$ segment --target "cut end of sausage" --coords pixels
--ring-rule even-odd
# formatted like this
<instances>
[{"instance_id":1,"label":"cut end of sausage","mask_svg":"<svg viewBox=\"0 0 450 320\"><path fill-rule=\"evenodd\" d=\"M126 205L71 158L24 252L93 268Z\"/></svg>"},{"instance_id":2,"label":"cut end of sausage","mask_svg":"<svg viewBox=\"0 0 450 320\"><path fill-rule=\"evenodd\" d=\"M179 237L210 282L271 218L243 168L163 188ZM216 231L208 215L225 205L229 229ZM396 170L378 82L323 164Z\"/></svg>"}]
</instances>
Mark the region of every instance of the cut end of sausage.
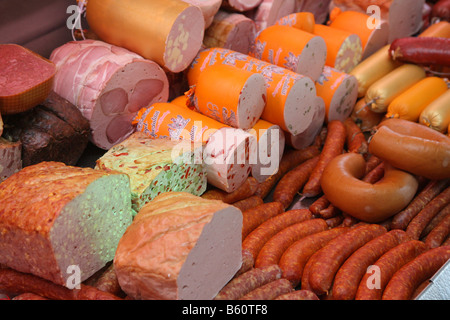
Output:
<instances>
[{"instance_id":1,"label":"cut end of sausage","mask_svg":"<svg viewBox=\"0 0 450 320\"><path fill-rule=\"evenodd\" d=\"M328 109L327 121L339 120L343 121L348 118L351 114L356 103L358 95L358 86L357 82L356 77L350 75L346 75L344 80L340 83L333 96L331 100L330 105Z\"/></svg>"},{"instance_id":2,"label":"cut end of sausage","mask_svg":"<svg viewBox=\"0 0 450 320\"><path fill-rule=\"evenodd\" d=\"M177 17L166 39L166 48L164 54L164 66L170 71L175 73L180 72L186 69L194 59L201 48L203 42L205 21L201 9L196 6L189 6Z\"/></svg>"},{"instance_id":3,"label":"cut end of sausage","mask_svg":"<svg viewBox=\"0 0 450 320\"><path fill-rule=\"evenodd\" d=\"M245 182L251 171L250 161L255 159L255 155L257 146L256 138L252 135L240 129L228 128L221 128L211 135L204 149L203 157L203 163L206 168L208 183L224 191L229 193L234 191Z\"/></svg>"},{"instance_id":4,"label":"cut end of sausage","mask_svg":"<svg viewBox=\"0 0 450 320\"><path fill-rule=\"evenodd\" d=\"M355 67L359 64L362 59L363 53L362 44L361 40L358 35L354 34L350 34L344 41L338 51L333 67L343 72L348 73Z\"/></svg>"},{"instance_id":5,"label":"cut end of sausage","mask_svg":"<svg viewBox=\"0 0 450 320\"><path fill-rule=\"evenodd\" d=\"M296 70L292 70L298 73L310 77L314 82L319 78L321 74L326 61L327 51L326 43L322 37L316 36L311 39L306 45L303 50L299 58Z\"/></svg>"},{"instance_id":6,"label":"cut end of sausage","mask_svg":"<svg viewBox=\"0 0 450 320\"><path fill-rule=\"evenodd\" d=\"M260 74L255 73L250 76L247 81L242 88L237 110L238 110L238 122L237 127L246 130L252 128L256 124L264 110L265 104L266 106L267 94L266 85L264 77Z\"/></svg>"},{"instance_id":7,"label":"cut end of sausage","mask_svg":"<svg viewBox=\"0 0 450 320\"><path fill-rule=\"evenodd\" d=\"M320 97L317 97L317 102L313 118L309 126L301 133L297 135L287 134L286 137L286 141L289 145L295 149L300 150L309 146L313 143L316 137L320 132L324 124L326 112L324 100Z\"/></svg>"},{"instance_id":8,"label":"cut end of sausage","mask_svg":"<svg viewBox=\"0 0 450 320\"><path fill-rule=\"evenodd\" d=\"M273 125L262 132L255 132L259 137L257 144L256 158L255 161L251 161L251 169L252 167L251 175L260 183L266 180L270 176L274 174L278 171L279 166L285 147L285 134L278 125Z\"/></svg>"},{"instance_id":9,"label":"cut end of sausage","mask_svg":"<svg viewBox=\"0 0 450 320\"><path fill-rule=\"evenodd\" d=\"M289 92L285 103L284 112L285 127L283 129L293 135L298 135L305 131L311 123L317 106L316 103L316 90L314 82L309 77L301 77L303 78L297 79Z\"/></svg>"}]
</instances>

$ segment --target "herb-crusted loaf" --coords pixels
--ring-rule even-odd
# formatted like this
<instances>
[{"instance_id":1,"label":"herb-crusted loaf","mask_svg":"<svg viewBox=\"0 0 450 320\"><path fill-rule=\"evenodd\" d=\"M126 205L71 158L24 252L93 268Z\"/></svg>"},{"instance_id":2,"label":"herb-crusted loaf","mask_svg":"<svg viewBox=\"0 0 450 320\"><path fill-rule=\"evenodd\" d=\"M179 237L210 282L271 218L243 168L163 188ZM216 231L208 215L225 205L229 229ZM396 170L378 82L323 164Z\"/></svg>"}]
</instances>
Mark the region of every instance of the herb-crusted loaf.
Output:
<instances>
[{"instance_id":1,"label":"herb-crusted loaf","mask_svg":"<svg viewBox=\"0 0 450 320\"><path fill-rule=\"evenodd\" d=\"M170 191L187 192L196 195L201 195L207 188L206 171L202 164L201 151L201 144L197 150L194 144L188 141L159 138L152 138L141 132L136 132L124 141L116 145L97 160L95 168L108 171L112 170L127 174L130 178L130 184L132 196L133 209L138 212L143 205L161 193Z\"/></svg>"}]
</instances>

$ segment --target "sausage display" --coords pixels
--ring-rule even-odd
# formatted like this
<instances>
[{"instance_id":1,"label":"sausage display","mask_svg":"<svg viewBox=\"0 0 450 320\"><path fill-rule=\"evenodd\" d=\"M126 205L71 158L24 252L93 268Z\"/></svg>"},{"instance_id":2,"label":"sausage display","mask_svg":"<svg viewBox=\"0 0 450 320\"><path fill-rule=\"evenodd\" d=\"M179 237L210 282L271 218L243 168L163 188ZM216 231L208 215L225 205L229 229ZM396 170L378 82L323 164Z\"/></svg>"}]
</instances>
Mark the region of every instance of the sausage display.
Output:
<instances>
[{"instance_id":1,"label":"sausage display","mask_svg":"<svg viewBox=\"0 0 450 320\"><path fill-rule=\"evenodd\" d=\"M450 0L132 0L79 0L67 8L55 0L43 0L25 7L10 0L0 15L0 33L10 39L0 46L0 300L209 300L236 301L235 314L265 314L272 311L263 304L249 305L248 301L436 300L449 294L445 277L450 265L450 86L449 78ZM189 305L181 313L214 315L218 308Z\"/></svg>"},{"instance_id":2,"label":"sausage display","mask_svg":"<svg viewBox=\"0 0 450 320\"><path fill-rule=\"evenodd\" d=\"M253 72L262 74L266 80L267 94L267 98L266 105L260 119L268 121L281 127L283 130L295 135L302 133L308 127L311 122L318 102L314 81L307 76L301 75L287 69L235 51L222 48L208 48L200 51L188 70L187 77L190 86L195 85L201 73L208 68L217 64L224 64L233 66Z\"/></svg>"}]
</instances>

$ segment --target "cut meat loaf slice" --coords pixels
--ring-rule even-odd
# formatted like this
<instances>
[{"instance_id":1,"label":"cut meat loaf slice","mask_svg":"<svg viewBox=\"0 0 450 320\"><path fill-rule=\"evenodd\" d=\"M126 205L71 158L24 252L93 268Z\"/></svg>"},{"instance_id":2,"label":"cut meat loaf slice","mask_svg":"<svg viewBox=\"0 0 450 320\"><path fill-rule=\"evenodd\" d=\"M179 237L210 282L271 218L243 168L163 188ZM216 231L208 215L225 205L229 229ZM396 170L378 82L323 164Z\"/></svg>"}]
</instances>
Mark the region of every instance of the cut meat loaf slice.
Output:
<instances>
[{"instance_id":1,"label":"cut meat loaf slice","mask_svg":"<svg viewBox=\"0 0 450 320\"><path fill-rule=\"evenodd\" d=\"M13 114L22 112L32 108L45 100L51 89L56 69L55 64L34 52L16 44L0 44L0 80L0 112L4 114Z\"/></svg>"},{"instance_id":2,"label":"cut meat loaf slice","mask_svg":"<svg viewBox=\"0 0 450 320\"><path fill-rule=\"evenodd\" d=\"M21 272L30 273L58 284L73 288L77 281L84 281L113 259L119 240L132 221L129 185L129 178L124 174L102 172L98 170L68 166L58 162L42 162L23 169L0 184L0 263ZM80 275L78 280L75 275Z\"/></svg>"},{"instance_id":3,"label":"cut meat loaf slice","mask_svg":"<svg viewBox=\"0 0 450 320\"><path fill-rule=\"evenodd\" d=\"M113 147L96 162L96 169L126 173L130 178L133 209L138 212L144 204L148 202L161 193L171 191L183 191L197 195L201 195L207 188L206 173L201 160L201 147L196 151L193 143L186 141L180 141L161 138L152 138L142 132L136 132L121 143Z\"/></svg>"},{"instance_id":4,"label":"cut meat loaf slice","mask_svg":"<svg viewBox=\"0 0 450 320\"><path fill-rule=\"evenodd\" d=\"M131 298L144 300L155 299L170 299L211 300L235 274L242 264L241 246L242 214L239 209L218 200L209 200L182 192L168 192L158 196L141 209L119 243L114 261L114 266L120 286Z\"/></svg>"},{"instance_id":5,"label":"cut meat loaf slice","mask_svg":"<svg viewBox=\"0 0 450 320\"><path fill-rule=\"evenodd\" d=\"M55 92L78 107L84 116L90 121L91 131L91 141L98 147L106 150L128 137L134 131L131 122L139 109L156 102L163 102L167 101L169 93L168 79L163 69L157 64L125 49L95 40L86 40L82 41L69 42L54 50L50 58L57 65L57 71L53 88Z\"/></svg>"}]
</instances>

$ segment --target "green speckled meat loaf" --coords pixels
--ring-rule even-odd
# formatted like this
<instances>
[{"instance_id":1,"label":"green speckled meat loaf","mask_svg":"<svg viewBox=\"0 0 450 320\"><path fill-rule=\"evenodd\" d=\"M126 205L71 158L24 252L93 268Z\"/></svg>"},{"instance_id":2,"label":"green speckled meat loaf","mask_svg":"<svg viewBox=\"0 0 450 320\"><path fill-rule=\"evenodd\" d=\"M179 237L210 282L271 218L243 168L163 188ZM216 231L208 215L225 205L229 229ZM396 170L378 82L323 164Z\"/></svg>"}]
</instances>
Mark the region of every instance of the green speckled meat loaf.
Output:
<instances>
[{"instance_id":1,"label":"green speckled meat loaf","mask_svg":"<svg viewBox=\"0 0 450 320\"><path fill-rule=\"evenodd\" d=\"M195 145L187 141L176 141L160 138L154 139L141 132L137 132L105 153L96 163L96 169L117 171L127 174L130 178L131 195L133 208L137 213L142 206L161 193L171 191L187 192L199 196L205 191L207 186L206 171L202 164L201 150L194 149Z\"/></svg>"},{"instance_id":2,"label":"green speckled meat loaf","mask_svg":"<svg viewBox=\"0 0 450 320\"><path fill-rule=\"evenodd\" d=\"M113 259L119 240L132 221L129 179L126 175L115 172L105 172L88 168L71 167L59 162L42 162L35 165L29 166L14 174L0 184L0 263L21 272L33 274L58 284L70 287L77 284L74 271L80 270L80 281L83 281L99 270Z\"/></svg>"}]
</instances>

